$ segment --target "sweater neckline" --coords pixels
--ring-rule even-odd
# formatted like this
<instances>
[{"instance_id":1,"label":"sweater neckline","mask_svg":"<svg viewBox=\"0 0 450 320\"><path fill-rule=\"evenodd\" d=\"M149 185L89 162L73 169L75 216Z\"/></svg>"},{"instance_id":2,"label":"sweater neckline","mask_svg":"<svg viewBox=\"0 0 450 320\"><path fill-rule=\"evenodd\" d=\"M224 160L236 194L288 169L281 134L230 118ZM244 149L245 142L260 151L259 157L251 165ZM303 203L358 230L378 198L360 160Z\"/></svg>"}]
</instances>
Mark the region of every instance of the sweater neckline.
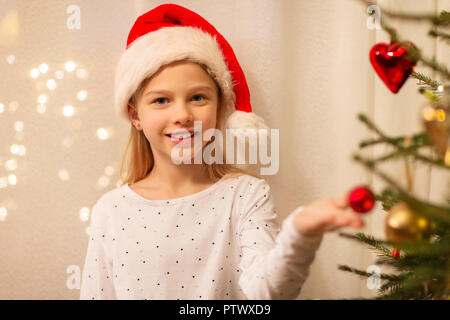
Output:
<instances>
[{"instance_id":1,"label":"sweater neckline","mask_svg":"<svg viewBox=\"0 0 450 320\"><path fill-rule=\"evenodd\" d=\"M225 179L223 176L222 178L207 188L192 194L186 196L175 198L170 199L158 200L148 199L142 196L129 187L129 183L125 183L125 188L129 194L142 201L148 204L156 206L168 206L184 201L191 201L199 198L216 189Z\"/></svg>"}]
</instances>

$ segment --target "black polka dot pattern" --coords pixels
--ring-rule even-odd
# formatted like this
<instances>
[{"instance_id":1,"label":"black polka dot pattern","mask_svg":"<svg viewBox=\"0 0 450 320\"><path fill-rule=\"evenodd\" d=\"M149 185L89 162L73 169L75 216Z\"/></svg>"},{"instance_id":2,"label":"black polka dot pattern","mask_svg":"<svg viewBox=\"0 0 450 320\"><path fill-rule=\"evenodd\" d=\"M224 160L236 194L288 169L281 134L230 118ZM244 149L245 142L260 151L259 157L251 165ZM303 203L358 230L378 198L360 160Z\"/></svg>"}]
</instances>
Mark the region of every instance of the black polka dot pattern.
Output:
<instances>
[{"instance_id":1,"label":"black polka dot pattern","mask_svg":"<svg viewBox=\"0 0 450 320\"><path fill-rule=\"evenodd\" d=\"M204 190L185 197L167 200L149 200L138 194L126 185L108 192L95 204L91 215L89 243L82 276L80 299L268 299L292 297L299 293L302 284L301 271L295 269L301 260L289 262L295 255L292 239L294 235L284 228L278 245L274 241L280 231L268 184L264 180L246 175L220 181ZM311 249L304 245L300 252L306 258L304 268L311 262L318 243L311 241ZM272 292L268 292L266 288L271 288ZM284 251L287 255L279 256ZM270 256L272 261L266 261ZM265 281L271 281L269 286ZM282 247L275 250L277 245Z\"/></svg>"}]
</instances>

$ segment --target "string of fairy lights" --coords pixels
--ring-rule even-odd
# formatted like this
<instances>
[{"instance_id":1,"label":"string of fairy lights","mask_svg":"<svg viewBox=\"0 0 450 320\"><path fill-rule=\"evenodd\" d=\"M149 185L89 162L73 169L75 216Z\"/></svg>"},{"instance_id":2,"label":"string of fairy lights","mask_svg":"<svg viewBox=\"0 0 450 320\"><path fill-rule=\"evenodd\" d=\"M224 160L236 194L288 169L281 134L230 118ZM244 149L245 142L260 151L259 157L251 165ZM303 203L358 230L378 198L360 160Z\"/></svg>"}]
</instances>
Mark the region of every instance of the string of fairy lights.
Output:
<instances>
[{"instance_id":1,"label":"string of fairy lights","mask_svg":"<svg viewBox=\"0 0 450 320\"><path fill-rule=\"evenodd\" d=\"M32 66L29 71L29 76L35 83L39 93L36 99L36 109L37 114L44 115L47 113L48 105L55 105L50 103L53 91L57 90L58 87L63 86L63 79L75 76L75 77L81 80L88 79L88 71L84 68L80 67L75 61L69 60L64 63L58 68L54 69L46 63L42 63L36 66ZM0 173L0 190L19 184L20 180L16 172L19 167L22 158L26 157L26 143L23 142L26 129L26 122L19 119L13 122L14 137L18 142L10 144L7 157L0 157L0 165L7 171L7 175ZM115 172L114 165L108 165L97 181L96 188L101 189L110 185L112 177ZM17 209L16 203L7 199L0 199L0 222L7 220L8 212ZM64 104L60 106L60 112L64 117L73 118L77 113L77 106L70 104ZM14 113L20 106L19 101L11 101L7 106L0 101L0 116L7 112ZM96 129L95 135L100 140L107 140L112 137L113 129L101 127ZM79 217L82 222L88 222L90 214L90 206L82 206L79 210ZM58 168L55 173L61 181L70 181L70 172L65 168ZM86 89L82 89L73 94L80 105L88 99L88 93ZM61 145L65 148L70 149L74 142L74 137L70 136L61 136ZM6 57L6 62L12 66L16 63L16 58L13 54ZM81 119L74 118L72 124L75 129L79 129L82 123ZM86 226L86 233L89 234L89 226Z\"/></svg>"}]
</instances>

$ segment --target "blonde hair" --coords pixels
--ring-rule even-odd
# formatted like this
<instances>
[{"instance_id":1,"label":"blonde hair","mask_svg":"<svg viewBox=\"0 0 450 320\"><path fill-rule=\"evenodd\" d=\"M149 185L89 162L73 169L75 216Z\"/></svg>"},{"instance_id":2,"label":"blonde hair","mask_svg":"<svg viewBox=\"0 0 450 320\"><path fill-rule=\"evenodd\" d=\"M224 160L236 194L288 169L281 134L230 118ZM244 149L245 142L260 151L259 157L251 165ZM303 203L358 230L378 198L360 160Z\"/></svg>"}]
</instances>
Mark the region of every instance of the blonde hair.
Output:
<instances>
[{"instance_id":1,"label":"blonde hair","mask_svg":"<svg viewBox=\"0 0 450 320\"><path fill-rule=\"evenodd\" d=\"M153 153L149 142L142 131L138 130L131 124L128 142L124 151L119 176L120 174L121 187L127 183L132 184L144 179L153 169L154 161ZM219 163L205 164L209 176L211 180L219 180L224 176L226 179L246 174L261 179L261 176L225 163L226 155L226 150L223 150L223 158L222 164ZM208 73L215 83L218 89L218 105L216 127L220 130L224 130L226 120L228 115L225 104L226 102L222 93L220 87L215 79L214 75L206 65L198 62L187 59L184 60L194 62L202 67ZM130 99L130 103L133 107L137 107L137 102L146 86L152 77L150 76L143 80L135 92ZM212 142L211 139L205 146Z\"/></svg>"}]
</instances>

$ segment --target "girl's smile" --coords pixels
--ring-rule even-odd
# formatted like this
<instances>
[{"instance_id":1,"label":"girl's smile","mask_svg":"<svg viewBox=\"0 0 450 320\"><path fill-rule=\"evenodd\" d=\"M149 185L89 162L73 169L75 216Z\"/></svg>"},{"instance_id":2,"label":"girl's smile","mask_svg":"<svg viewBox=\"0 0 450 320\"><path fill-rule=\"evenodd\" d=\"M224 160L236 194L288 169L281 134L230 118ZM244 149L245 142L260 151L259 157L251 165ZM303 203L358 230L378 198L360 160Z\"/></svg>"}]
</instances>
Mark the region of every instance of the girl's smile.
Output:
<instances>
[{"instance_id":1,"label":"girl's smile","mask_svg":"<svg viewBox=\"0 0 450 320\"><path fill-rule=\"evenodd\" d=\"M177 144L185 144L189 143L193 141L194 136L198 135L199 132L196 132L188 130L183 130L184 133L174 134L175 133L170 134L166 134L170 139L172 143Z\"/></svg>"}]
</instances>

